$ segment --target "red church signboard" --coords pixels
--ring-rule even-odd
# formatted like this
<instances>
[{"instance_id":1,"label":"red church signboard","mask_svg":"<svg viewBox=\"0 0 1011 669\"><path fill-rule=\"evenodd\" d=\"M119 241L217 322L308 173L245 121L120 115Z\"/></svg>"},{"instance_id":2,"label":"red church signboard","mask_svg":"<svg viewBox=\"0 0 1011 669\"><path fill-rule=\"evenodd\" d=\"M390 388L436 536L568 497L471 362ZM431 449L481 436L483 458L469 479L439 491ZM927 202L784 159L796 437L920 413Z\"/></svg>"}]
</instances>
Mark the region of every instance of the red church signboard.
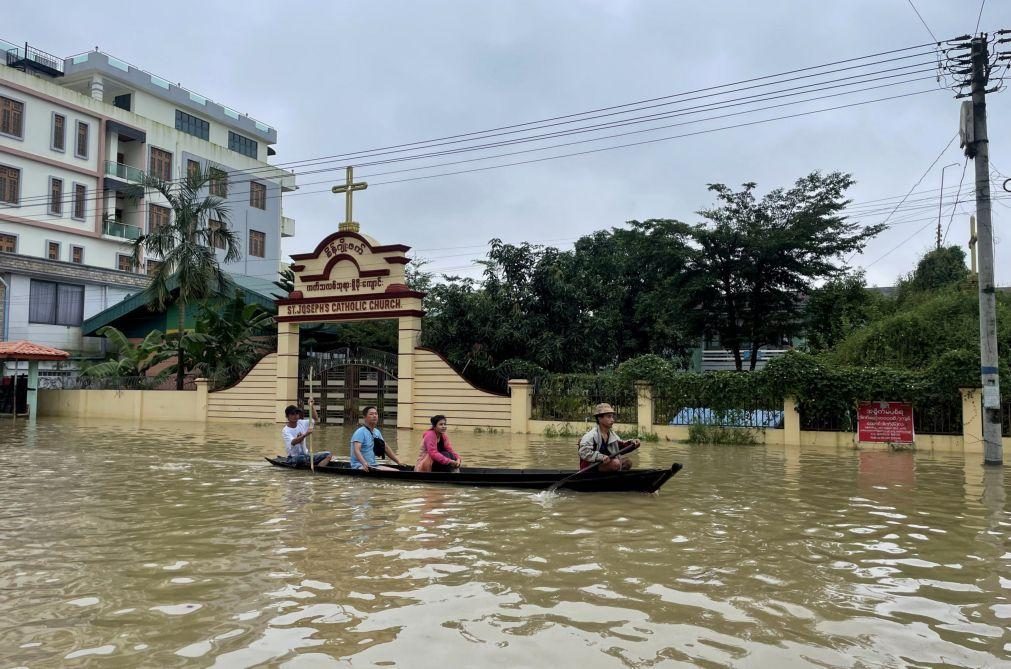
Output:
<instances>
[{"instance_id":1,"label":"red church signboard","mask_svg":"<svg viewBox=\"0 0 1011 669\"><path fill-rule=\"evenodd\" d=\"M913 409L911 403L877 401L879 402L859 402L857 411L858 423L858 441L863 442L893 443L900 444L913 443L914 439Z\"/></svg>"},{"instance_id":2,"label":"red church signboard","mask_svg":"<svg viewBox=\"0 0 1011 669\"><path fill-rule=\"evenodd\" d=\"M293 255L294 291L286 298L278 300L277 322L305 322L373 319L423 315L422 304L423 293L411 290L406 286L405 266L409 261L406 254L410 247L402 245L380 245L370 238L357 232L344 230L328 236L310 253Z\"/></svg>"}]
</instances>

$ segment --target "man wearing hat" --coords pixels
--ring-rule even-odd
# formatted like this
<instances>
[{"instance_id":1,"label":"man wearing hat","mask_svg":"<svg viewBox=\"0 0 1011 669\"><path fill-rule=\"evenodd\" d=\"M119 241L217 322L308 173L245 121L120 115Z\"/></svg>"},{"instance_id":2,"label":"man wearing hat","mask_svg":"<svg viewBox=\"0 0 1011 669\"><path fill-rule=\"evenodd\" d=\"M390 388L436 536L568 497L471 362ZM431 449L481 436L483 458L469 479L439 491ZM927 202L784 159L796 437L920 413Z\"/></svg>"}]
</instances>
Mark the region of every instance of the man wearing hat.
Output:
<instances>
[{"instance_id":1,"label":"man wearing hat","mask_svg":"<svg viewBox=\"0 0 1011 669\"><path fill-rule=\"evenodd\" d=\"M578 451L580 462L580 470L600 461L599 471L617 471L631 469L631 461L626 457L617 453L630 445L634 451L641 445L638 439L624 441L615 433L611 429L615 422L615 410L609 403L599 403L594 409L596 425L580 439Z\"/></svg>"}]
</instances>

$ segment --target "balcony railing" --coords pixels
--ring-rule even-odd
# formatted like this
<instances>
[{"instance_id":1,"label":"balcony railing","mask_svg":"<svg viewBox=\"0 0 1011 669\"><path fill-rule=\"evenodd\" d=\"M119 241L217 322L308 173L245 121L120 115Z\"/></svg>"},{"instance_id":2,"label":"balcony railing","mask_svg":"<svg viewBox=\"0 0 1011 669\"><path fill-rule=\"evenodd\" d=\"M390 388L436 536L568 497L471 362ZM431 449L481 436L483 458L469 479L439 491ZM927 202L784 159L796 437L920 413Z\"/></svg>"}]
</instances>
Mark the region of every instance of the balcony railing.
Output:
<instances>
[{"instance_id":1,"label":"balcony railing","mask_svg":"<svg viewBox=\"0 0 1011 669\"><path fill-rule=\"evenodd\" d=\"M137 239L144 233L140 227L113 220L105 220L103 223L103 233L106 235L133 240Z\"/></svg>"},{"instance_id":2,"label":"balcony railing","mask_svg":"<svg viewBox=\"0 0 1011 669\"><path fill-rule=\"evenodd\" d=\"M144 172L134 167L113 161L106 161L105 168L105 175L112 176L124 180L131 183L143 183L145 176Z\"/></svg>"},{"instance_id":3,"label":"balcony railing","mask_svg":"<svg viewBox=\"0 0 1011 669\"><path fill-rule=\"evenodd\" d=\"M64 72L64 63L63 59L30 46L26 43L23 48L19 47L6 50L6 65L25 71L32 70L39 71L54 77L63 76Z\"/></svg>"}]
</instances>

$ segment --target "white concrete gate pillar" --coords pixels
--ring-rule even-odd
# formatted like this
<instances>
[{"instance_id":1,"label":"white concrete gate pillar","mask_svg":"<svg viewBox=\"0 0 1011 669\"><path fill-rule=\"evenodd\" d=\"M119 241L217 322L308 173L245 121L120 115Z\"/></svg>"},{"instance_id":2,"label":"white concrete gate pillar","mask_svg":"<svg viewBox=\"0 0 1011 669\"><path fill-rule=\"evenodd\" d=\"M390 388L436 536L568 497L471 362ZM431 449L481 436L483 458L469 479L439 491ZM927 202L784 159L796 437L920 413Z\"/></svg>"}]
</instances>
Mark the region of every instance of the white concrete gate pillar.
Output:
<instances>
[{"instance_id":1,"label":"white concrete gate pillar","mask_svg":"<svg viewBox=\"0 0 1011 669\"><path fill-rule=\"evenodd\" d=\"M397 387L398 393L397 428L411 429L414 421L414 407L415 349L418 343L421 329L421 318L414 316L405 316L398 318L399 335L398 340L398 354Z\"/></svg>"}]
</instances>

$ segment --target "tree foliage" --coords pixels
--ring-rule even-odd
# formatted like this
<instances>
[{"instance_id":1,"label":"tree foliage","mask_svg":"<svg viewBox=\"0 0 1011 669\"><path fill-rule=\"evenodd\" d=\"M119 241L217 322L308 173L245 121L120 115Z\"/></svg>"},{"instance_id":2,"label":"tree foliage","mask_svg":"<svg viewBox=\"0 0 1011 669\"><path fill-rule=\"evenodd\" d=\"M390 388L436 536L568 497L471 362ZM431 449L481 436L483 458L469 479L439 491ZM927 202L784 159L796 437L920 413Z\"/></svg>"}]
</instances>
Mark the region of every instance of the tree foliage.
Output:
<instances>
[{"instance_id":1,"label":"tree foliage","mask_svg":"<svg viewBox=\"0 0 1011 669\"><path fill-rule=\"evenodd\" d=\"M107 360L87 366L81 372L82 376L98 378L121 377L139 377L146 376L149 370L171 357L172 353L167 347L163 333L158 330L152 330L141 342L133 343L116 327L106 326L98 330L97 334L105 337L110 346L110 356Z\"/></svg>"},{"instance_id":2,"label":"tree foliage","mask_svg":"<svg viewBox=\"0 0 1011 669\"><path fill-rule=\"evenodd\" d=\"M210 307L205 305L198 314L194 328L183 336L186 368L209 379L214 387L222 387L230 385L237 381L267 353L277 348L273 317L257 304L247 304L240 291L236 291L231 299L224 303Z\"/></svg>"},{"instance_id":3,"label":"tree foliage","mask_svg":"<svg viewBox=\"0 0 1011 669\"><path fill-rule=\"evenodd\" d=\"M848 174L815 172L798 180L791 189L775 189L760 199L755 196L756 183L746 183L739 192L719 183L708 186L718 197L718 206L698 212L707 222L695 226L689 234L696 247L686 279L685 303L702 329L719 336L722 345L733 352L738 371L743 368L742 347L750 347L750 368L754 369L758 359L757 351L765 344L782 345L784 336L800 332L800 301L817 280L836 277L844 272L841 262L846 255L862 250L867 242L884 228L880 225L862 226L842 214L848 201L843 196L854 180Z\"/></svg>"},{"instance_id":4,"label":"tree foliage","mask_svg":"<svg viewBox=\"0 0 1011 669\"><path fill-rule=\"evenodd\" d=\"M953 246L931 250L922 256L913 272L899 281L897 301L902 303L921 295L961 285L965 283L969 276L965 252L961 247Z\"/></svg>"},{"instance_id":5,"label":"tree foliage","mask_svg":"<svg viewBox=\"0 0 1011 669\"><path fill-rule=\"evenodd\" d=\"M804 335L808 349L813 352L821 352L831 349L846 338L887 313L889 306L880 292L870 290L866 287L863 272L857 272L832 278L809 293L804 308Z\"/></svg>"}]
</instances>

